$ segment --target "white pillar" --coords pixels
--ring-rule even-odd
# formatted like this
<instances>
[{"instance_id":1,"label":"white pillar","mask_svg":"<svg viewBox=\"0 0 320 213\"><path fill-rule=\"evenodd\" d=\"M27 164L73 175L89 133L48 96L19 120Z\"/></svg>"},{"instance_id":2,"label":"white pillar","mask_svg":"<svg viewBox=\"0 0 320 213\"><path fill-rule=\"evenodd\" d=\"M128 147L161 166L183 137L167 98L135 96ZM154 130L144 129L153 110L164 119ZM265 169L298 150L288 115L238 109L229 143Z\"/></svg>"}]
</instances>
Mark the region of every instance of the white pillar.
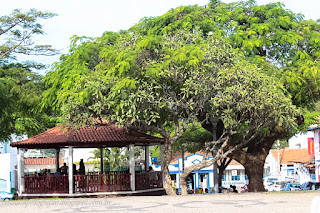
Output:
<instances>
[{"instance_id":1,"label":"white pillar","mask_svg":"<svg viewBox=\"0 0 320 213\"><path fill-rule=\"evenodd\" d=\"M161 159L161 170L162 174L163 186L164 184L165 183L163 169L164 171L164 159L165 161L164 156L164 145L160 145L160 149Z\"/></svg>"},{"instance_id":2,"label":"white pillar","mask_svg":"<svg viewBox=\"0 0 320 213\"><path fill-rule=\"evenodd\" d=\"M60 148L56 148L56 173L58 171L59 167L59 158Z\"/></svg>"},{"instance_id":3,"label":"white pillar","mask_svg":"<svg viewBox=\"0 0 320 213\"><path fill-rule=\"evenodd\" d=\"M101 146L100 151L100 168L101 174L104 174L104 158L103 153L103 149Z\"/></svg>"},{"instance_id":4,"label":"white pillar","mask_svg":"<svg viewBox=\"0 0 320 213\"><path fill-rule=\"evenodd\" d=\"M150 164L150 155L149 146L145 146L145 171L148 171Z\"/></svg>"},{"instance_id":5,"label":"white pillar","mask_svg":"<svg viewBox=\"0 0 320 213\"><path fill-rule=\"evenodd\" d=\"M135 169L134 152L134 146L135 145L131 144L129 146L129 161L130 175L131 173L130 178L130 182L131 190L134 191L135 191Z\"/></svg>"},{"instance_id":6,"label":"white pillar","mask_svg":"<svg viewBox=\"0 0 320 213\"><path fill-rule=\"evenodd\" d=\"M18 149L17 162L18 163L17 167L18 179L18 194L21 195L25 190L24 173L24 149L20 148Z\"/></svg>"},{"instance_id":7,"label":"white pillar","mask_svg":"<svg viewBox=\"0 0 320 213\"><path fill-rule=\"evenodd\" d=\"M68 168L68 172L69 188L69 194L73 194L73 147L71 146L69 146L69 155L68 162L69 160L68 164L69 162Z\"/></svg>"}]
</instances>

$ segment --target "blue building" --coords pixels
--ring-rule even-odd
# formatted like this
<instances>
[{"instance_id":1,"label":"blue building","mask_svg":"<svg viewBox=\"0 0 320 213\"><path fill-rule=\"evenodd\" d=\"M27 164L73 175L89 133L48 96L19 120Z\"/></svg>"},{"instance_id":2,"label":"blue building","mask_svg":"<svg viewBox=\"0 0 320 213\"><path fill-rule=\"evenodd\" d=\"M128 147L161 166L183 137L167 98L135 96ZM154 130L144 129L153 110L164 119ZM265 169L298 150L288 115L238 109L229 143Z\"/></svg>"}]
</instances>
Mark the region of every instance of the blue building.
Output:
<instances>
[{"instance_id":1,"label":"blue building","mask_svg":"<svg viewBox=\"0 0 320 213\"><path fill-rule=\"evenodd\" d=\"M188 188L194 190L201 188L211 190L213 189L214 183L213 166L211 166L194 172L187 178ZM247 177L245 173L244 167L236 161L232 160L224 172L222 180L222 186L228 187L231 185L239 186L241 187L247 183ZM173 159L169 167L169 171L172 180L175 187L180 189L180 175L182 172L182 157L181 153L173 154ZM202 162L203 158L203 154L199 152L197 153L185 153L184 166L185 168ZM209 156L208 159L212 159L212 156Z\"/></svg>"}]
</instances>

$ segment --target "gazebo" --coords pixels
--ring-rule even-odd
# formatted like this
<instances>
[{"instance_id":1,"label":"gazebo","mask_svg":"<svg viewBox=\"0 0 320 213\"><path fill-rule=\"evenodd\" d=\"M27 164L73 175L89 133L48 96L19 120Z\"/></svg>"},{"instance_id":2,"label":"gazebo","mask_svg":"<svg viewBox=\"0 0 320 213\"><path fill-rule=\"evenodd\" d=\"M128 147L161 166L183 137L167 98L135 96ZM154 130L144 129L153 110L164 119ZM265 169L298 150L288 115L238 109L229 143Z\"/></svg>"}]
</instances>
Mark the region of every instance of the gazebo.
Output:
<instances>
[{"instance_id":1,"label":"gazebo","mask_svg":"<svg viewBox=\"0 0 320 213\"><path fill-rule=\"evenodd\" d=\"M154 145L160 145L161 149L161 159L163 159L163 139L114 125L105 125L103 126L89 127L77 129L64 128L60 125L28 139L11 143L11 146L18 148L17 164L18 176L18 195L27 197L64 196L72 197L77 196L120 194L129 194L149 192L163 190L163 175L162 171L143 172L135 173L134 146L141 146L145 147L145 168L148 168L150 164L149 159L149 146ZM24 153L26 149L56 149L56 169L58 172L59 164L59 153L61 148L69 150L68 163L68 174L52 174L42 176L26 174L24 172ZM73 173L73 148L100 148L101 157L101 166L99 174L85 174L79 175ZM116 171L104 172L103 165L103 154L102 149L109 147L128 147L129 151L129 171Z\"/></svg>"}]
</instances>

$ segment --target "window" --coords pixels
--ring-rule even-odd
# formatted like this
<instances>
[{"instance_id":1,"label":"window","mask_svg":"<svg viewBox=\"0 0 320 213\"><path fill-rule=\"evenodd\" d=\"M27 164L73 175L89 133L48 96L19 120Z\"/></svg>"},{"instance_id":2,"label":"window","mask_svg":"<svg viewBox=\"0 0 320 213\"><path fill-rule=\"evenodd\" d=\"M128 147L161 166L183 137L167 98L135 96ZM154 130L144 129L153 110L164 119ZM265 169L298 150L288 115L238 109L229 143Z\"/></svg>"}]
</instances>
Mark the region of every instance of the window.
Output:
<instances>
[{"instance_id":1,"label":"window","mask_svg":"<svg viewBox=\"0 0 320 213\"><path fill-rule=\"evenodd\" d=\"M238 175L236 176L232 176L231 180L234 181L239 181L240 180L240 176Z\"/></svg>"},{"instance_id":2,"label":"window","mask_svg":"<svg viewBox=\"0 0 320 213\"><path fill-rule=\"evenodd\" d=\"M226 181L226 175L223 175L222 177L222 181Z\"/></svg>"}]
</instances>

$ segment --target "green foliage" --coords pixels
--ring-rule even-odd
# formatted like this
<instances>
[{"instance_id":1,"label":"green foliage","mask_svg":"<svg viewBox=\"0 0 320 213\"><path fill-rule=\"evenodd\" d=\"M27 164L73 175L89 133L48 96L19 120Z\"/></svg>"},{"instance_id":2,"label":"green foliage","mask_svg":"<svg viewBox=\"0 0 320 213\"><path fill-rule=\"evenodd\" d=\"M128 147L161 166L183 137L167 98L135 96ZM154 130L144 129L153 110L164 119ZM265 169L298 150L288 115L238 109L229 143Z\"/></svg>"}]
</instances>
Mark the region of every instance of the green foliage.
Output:
<instances>
[{"instance_id":1,"label":"green foliage","mask_svg":"<svg viewBox=\"0 0 320 213\"><path fill-rule=\"evenodd\" d=\"M268 134L271 128L280 127L291 132L296 128L294 116L299 113L291 103L290 95L286 95L286 90L276 78L259 71L258 67L241 60L242 54L234 50L221 39L213 35L205 35L198 29L193 33L186 31L178 31L170 35L155 36L151 35L142 36L131 33L121 32L116 35L108 33L94 41L86 41L69 54L64 56L59 64L46 77L45 81L50 89L45 92L45 100L47 104L61 109L64 121L71 125L82 125L91 124L98 118L143 130L153 127L158 128L155 132L169 138L185 130L184 126L198 122L198 115L204 111L208 112L208 116L219 116L227 129L244 133L250 130ZM78 53L90 51L94 57L100 57L92 65ZM112 43L104 42L112 37ZM155 128L147 130L152 132Z\"/></svg>"},{"instance_id":2,"label":"green foliage","mask_svg":"<svg viewBox=\"0 0 320 213\"><path fill-rule=\"evenodd\" d=\"M41 69L45 66L32 62L22 62L18 63L14 61L15 57L17 53L31 55L52 55L58 53L49 45L35 45L31 36L44 34L39 19L47 19L56 15L52 13L43 12L32 9L26 13L19 10L15 10L8 16L0 16L0 37L2 42L0 45L0 124L1 128L0 133L0 141L10 139L12 133L17 135L26 134L30 136L35 135L49 127L56 121L48 116L49 111L44 112L40 110L39 104L41 103L44 86L42 82L42 76L31 71L34 69Z\"/></svg>"},{"instance_id":3,"label":"green foliage","mask_svg":"<svg viewBox=\"0 0 320 213\"><path fill-rule=\"evenodd\" d=\"M155 42L155 36L139 36L123 32L118 34L118 39L111 44L106 43L102 41L109 38L108 33L94 42L86 42L69 55L64 56L63 60L56 67L55 71L50 72L45 79L48 89L45 93L46 105L58 108L62 106L62 111L69 122L83 125L88 122L100 117L110 121L116 121L122 124L164 126L177 119L179 122L188 119L196 119L196 113L206 105L203 99L210 95L208 88L203 86L206 83L212 87L210 92L216 92L214 87L215 73L210 74L211 70L216 70L229 67L236 62L235 53L219 39L211 37L204 39L200 33L193 34L183 31L171 36L163 36ZM96 60L93 70L89 69L89 63L78 56L78 51L85 52L93 49L97 52L100 59ZM200 78L204 82L197 82ZM180 114L178 118L175 114Z\"/></svg>"},{"instance_id":4,"label":"green foliage","mask_svg":"<svg viewBox=\"0 0 320 213\"><path fill-rule=\"evenodd\" d=\"M199 126L195 126L190 128L182 135L182 136L174 145L173 150L174 154L176 152L181 152L182 149L187 152L194 153L205 148L205 142L207 142L212 141L212 137L213 137L212 133Z\"/></svg>"},{"instance_id":5,"label":"green foliage","mask_svg":"<svg viewBox=\"0 0 320 213\"><path fill-rule=\"evenodd\" d=\"M277 140L272 146L272 149L279 149L277 148L282 149L283 149L290 146L289 145L289 144L287 140L279 140L279 145Z\"/></svg>"},{"instance_id":6,"label":"green foliage","mask_svg":"<svg viewBox=\"0 0 320 213\"><path fill-rule=\"evenodd\" d=\"M0 136L0 141L10 139L10 134L15 134L19 135L24 134L31 136L35 135L49 127L54 123L54 119L52 119L45 113L40 111L39 102L41 104L43 88L42 77L32 72L28 66L20 64L8 64L0 67L0 91L1 89L0 98L1 99L0 106L0 111L1 115L0 120L1 131Z\"/></svg>"},{"instance_id":7,"label":"green foliage","mask_svg":"<svg viewBox=\"0 0 320 213\"><path fill-rule=\"evenodd\" d=\"M56 14L45 12L37 11L36 9L32 9L26 12L23 12L19 9L15 9L9 16L0 16L0 35L4 42L3 44L0 44L0 63L9 58L14 58L13 54L18 53L26 54L31 55L53 55L58 52L49 45L34 45L34 42L32 42L32 36L35 35L44 34L44 31L42 29L42 25L37 21L40 19L46 19L54 17Z\"/></svg>"},{"instance_id":8,"label":"green foliage","mask_svg":"<svg viewBox=\"0 0 320 213\"><path fill-rule=\"evenodd\" d=\"M272 75L276 74L285 86L292 96L294 104L300 107L307 107L312 110L315 104L319 99L319 91L320 87L319 82L320 68L319 64L320 50L320 27L319 23L311 20L304 20L303 15L294 13L284 7L283 3L271 3L264 5L257 5L255 1L244 1L229 3L224 3L220 1L212 1L207 8L196 6L186 6L173 9L161 16L142 19L139 23L131 28L131 31L146 35L155 35L170 34L174 33L180 29L186 29L192 32L198 29L203 31L205 35L209 34L222 35L234 47L243 52L248 61L258 64L262 70L267 72ZM269 61L278 67L273 67L273 72L270 73L270 65L264 61Z\"/></svg>"},{"instance_id":9,"label":"green foliage","mask_svg":"<svg viewBox=\"0 0 320 213\"><path fill-rule=\"evenodd\" d=\"M127 148L103 148L104 166L105 171L106 169L110 171L116 171L120 170L121 167L127 167L128 163L129 153ZM134 155L135 159L139 159L144 154L143 150L139 147L135 147L134 150ZM94 159L99 159L100 157L100 149L97 149L91 152L94 154L93 160ZM95 168L100 169L100 161L95 161Z\"/></svg>"},{"instance_id":10,"label":"green foliage","mask_svg":"<svg viewBox=\"0 0 320 213\"><path fill-rule=\"evenodd\" d=\"M161 158L160 146L150 146L149 150L150 154L151 157L155 157L159 159Z\"/></svg>"}]
</instances>

